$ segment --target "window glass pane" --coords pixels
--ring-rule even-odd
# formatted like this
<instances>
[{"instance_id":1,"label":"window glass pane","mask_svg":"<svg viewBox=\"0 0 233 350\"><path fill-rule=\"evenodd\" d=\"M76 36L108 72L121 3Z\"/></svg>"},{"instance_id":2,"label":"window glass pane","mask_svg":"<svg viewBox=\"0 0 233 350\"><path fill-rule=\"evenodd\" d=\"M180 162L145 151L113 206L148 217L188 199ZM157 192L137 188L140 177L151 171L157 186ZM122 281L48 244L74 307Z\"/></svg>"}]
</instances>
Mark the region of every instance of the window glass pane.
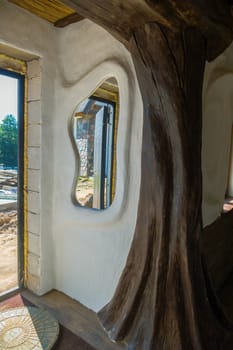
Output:
<instances>
[{"instance_id":1,"label":"window glass pane","mask_svg":"<svg viewBox=\"0 0 233 350\"><path fill-rule=\"evenodd\" d=\"M22 82L16 73L0 69L0 294L5 293L10 290L18 287L18 265L19 237L20 227L18 227L18 218L20 218L20 213L17 209L18 205L17 203L20 193L17 195L19 183L19 176L18 172L19 160L19 150L20 145L18 136L22 137L19 133L19 126L22 123L20 109L24 104L24 100L20 93Z\"/></svg>"}]
</instances>

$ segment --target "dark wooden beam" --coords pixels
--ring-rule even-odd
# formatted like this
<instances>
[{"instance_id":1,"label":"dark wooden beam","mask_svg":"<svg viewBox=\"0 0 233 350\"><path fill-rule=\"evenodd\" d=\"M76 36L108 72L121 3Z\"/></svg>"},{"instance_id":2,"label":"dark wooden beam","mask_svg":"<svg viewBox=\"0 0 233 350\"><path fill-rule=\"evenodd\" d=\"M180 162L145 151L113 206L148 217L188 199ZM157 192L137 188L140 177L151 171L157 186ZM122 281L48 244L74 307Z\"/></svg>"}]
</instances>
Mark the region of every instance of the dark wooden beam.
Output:
<instances>
[{"instance_id":1,"label":"dark wooden beam","mask_svg":"<svg viewBox=\"0 0 233 350\"><path fill-rule=\"evenodd\" d=\"M221 53L230 43L232 39L233 27L233 20L229 2L225 0L189 0L185 1L179 0L165 0L161 1L149 0L110 0L106 1L100 0L62 0L62 2L75 10L84 17L88 18L104 27L124 43L130 39L133 34L134 28L140 27L146 23L156 22L177 32L187 27L195 27L202 33L206 40L207 44L207 58L211 60Z\"/></svg>"},{"instance_id":2,"label":"dark wooden beam","mask_svg":"<svg viewBox=\"0 0 233 350\"><path fill-rule=\"evenodd\" d=\"M80 21L85 18L77 13L73 13L69 15L61 19L60 19L54 23L54 26L60 28L62 28L73 23L75 23Z\"/></svg>"}]
</instances>

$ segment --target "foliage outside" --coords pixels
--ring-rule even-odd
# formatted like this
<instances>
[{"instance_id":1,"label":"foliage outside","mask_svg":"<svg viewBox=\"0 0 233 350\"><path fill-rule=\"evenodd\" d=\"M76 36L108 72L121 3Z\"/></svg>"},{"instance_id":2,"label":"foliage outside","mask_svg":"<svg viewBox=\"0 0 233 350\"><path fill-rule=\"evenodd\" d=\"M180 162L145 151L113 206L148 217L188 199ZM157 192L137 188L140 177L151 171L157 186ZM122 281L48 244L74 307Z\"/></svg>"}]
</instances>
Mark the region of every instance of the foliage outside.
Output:
<instances>
[{"instance_id":1,"label":"foliage outside","mask_svg":"<svg viewBox=\"0 0 233 350\"><path fill-rule=\"evenodd\" d=\"M18 142L17 123L16 119L12 114L5 116L0 125L0 165L1 165L5 168L13 168L17 167L17 160Z\"/></svg>"}]
</instances>

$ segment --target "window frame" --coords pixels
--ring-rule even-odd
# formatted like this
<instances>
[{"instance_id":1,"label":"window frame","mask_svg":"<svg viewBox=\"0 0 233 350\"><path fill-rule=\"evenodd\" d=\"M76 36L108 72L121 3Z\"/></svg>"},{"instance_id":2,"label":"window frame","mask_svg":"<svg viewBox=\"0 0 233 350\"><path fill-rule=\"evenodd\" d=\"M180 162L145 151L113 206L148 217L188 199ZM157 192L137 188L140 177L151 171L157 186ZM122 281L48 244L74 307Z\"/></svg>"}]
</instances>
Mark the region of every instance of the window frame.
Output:
<instances>
[{"instance_id":1,"label":"window frame","mask_svg":"<svg viewBox=\"0 0 233 350\"><path fill-rule=\"evenodd\" d=\"M26 206L25 189L26 180L25 163L25 152L26 140L25 136L26 118L26 102L27 90L26 67L26 62L10 57L6 55L0 54L0 74L17 79L18 83L18 92L17 96L18 110L18 173L17 200L17 242L18 282L18 286L12 290L9 290L3 293L4 298L18 290L24 287L26 270L26 246L25 248L26 240L26 227L25 223L26 217L25 210Z\"/></svg>"}]
</instances>

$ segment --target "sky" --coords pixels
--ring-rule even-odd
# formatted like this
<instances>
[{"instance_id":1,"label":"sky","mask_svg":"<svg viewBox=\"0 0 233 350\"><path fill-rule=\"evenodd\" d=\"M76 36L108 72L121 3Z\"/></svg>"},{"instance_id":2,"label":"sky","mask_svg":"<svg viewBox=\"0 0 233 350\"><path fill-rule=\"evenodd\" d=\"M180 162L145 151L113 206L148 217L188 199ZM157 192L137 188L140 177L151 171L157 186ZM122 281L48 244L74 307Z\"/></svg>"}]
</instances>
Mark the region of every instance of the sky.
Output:
<instances>
[{"instance_id":1,"label":"sky","mask_svg":"<svg viewBox=\"0 0 233 350\"><path fill-rule=\"evenodd\" d=\"M12 114L13 115L17 118L17 79L3 75L0 74L0 122L1 124L3 118L8 114Z\"/></svg>"}]
</instances>

